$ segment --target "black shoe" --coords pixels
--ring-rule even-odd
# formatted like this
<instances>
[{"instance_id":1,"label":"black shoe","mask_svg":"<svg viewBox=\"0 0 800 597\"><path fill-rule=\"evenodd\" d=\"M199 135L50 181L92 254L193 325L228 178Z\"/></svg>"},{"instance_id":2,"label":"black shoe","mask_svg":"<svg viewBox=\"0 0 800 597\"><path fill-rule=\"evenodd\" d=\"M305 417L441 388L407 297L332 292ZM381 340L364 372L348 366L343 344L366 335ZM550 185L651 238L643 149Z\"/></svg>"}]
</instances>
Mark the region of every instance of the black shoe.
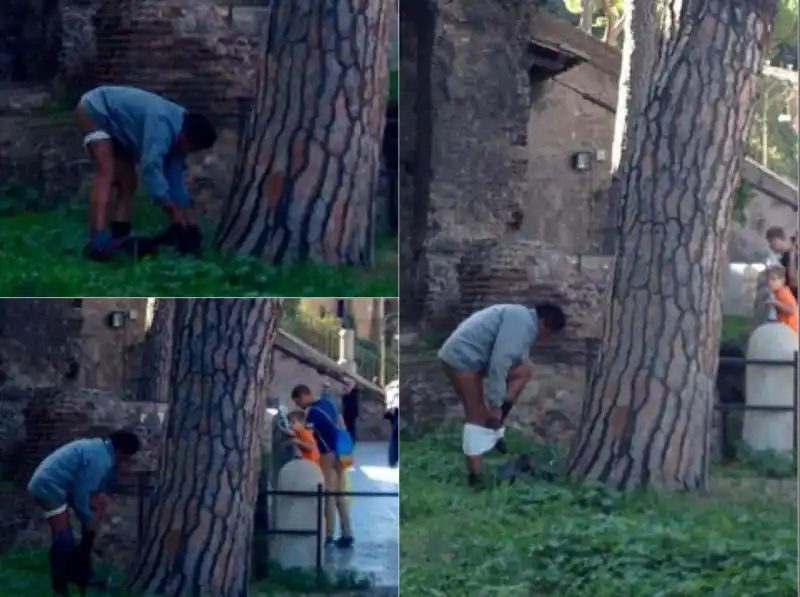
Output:
<instances>
[{"instance_id":1,"label":"black shoe","mask_svg":"<svg viewBox=\"0 0 800 597\"><path fill-rule=\"evenodd\" d=\"M354 542L354 538L351 536L346 536L344 535L335 541L335 547L342 549L348 549L353 547Z\"/></svg>"},{"instance_id":2,"label":"black shoe","mask_svg":"<svg viewBox=\"0 0 800 597\"><path fill-rule=\"evenodd\" d=\"M484 476L474 473L469 473L468 482L469 487L478 491L482 490L486 488L486 484Z\"/></svg>"},{"instance_id":3,"label":"black shoe","mask_svg":"<svg viewBox=\"0 0 800 597\"><path fill-rule=\"evenodd\" d=\"M153 244L155 246L169 246L177 248L183 230L182 227L177 224L171 224L165 231L149 239Z\"/></svg>"},{"instance_id":4,"label":"black shoe","mask_svg":"<svg viewBox=\"0 0 800 597\"><path fill-rule=\"evenodd\" d=\"M325 538L324 547L330 547L334 546L336 542L332 536L329 536Z\"/></svg>"},{"instance_id":5,"label":"black shoe","mask_svg":"<svg viewBox=\"0 0 800 597\"><path fill-rule=\"evenodd\" d=\"M132 227L130 222L113 222L110 224L110 228L112 235L112 237L116 239L124 239L130 236Z\"/></svg>"},{"instance_id":6,"label":"black shoe","mask_svg":"<svg viewBox=\"0 0 800 597\"><path fill-rule=\"evenodd\" d=\"M179 254L200 257L202 253L202 233L199 227L195 225L191 225L181 229L177 245L177 250Z\"/></svg>"}]
</instances>

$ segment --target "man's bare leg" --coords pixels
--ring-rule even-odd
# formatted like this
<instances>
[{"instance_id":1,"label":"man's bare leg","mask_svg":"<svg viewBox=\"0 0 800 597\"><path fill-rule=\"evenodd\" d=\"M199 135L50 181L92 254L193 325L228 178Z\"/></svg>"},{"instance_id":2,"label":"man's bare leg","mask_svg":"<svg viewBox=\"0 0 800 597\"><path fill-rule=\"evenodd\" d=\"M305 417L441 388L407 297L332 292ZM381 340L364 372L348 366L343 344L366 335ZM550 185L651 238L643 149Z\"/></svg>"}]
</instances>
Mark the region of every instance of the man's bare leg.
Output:
<instances>
[{"instance_id":1,"label":"man's bare leg","mask_svg":"<svg viewBox=\"0 0 800 597\"><path fill-rule=\"evenodd\" d=\"M461 400L465 413L466 423L479 426L486 427L489 421L489 411L484 400L483 391L483 378L478 372L464 371L459 371L444 363L445 372L456 394ZM484 464L482 455L465 455L470 483L474 485L480 483L484 472Z\"/></svg>"},{"instance_id":2,"label":"man's bare leg","mask_svg":"<svg viewBox=\"0 0 800 597\"><path fill-rule=\"evenodd\" d=\"M116 189L116 199L113 205L111 227L112 234L116 238L124 238L129 236L131 232L131 215L133 199L138 186L138 179L135 164L119 156L115 156L115 178L114 185Z\"/></svg>"}]
</instances>

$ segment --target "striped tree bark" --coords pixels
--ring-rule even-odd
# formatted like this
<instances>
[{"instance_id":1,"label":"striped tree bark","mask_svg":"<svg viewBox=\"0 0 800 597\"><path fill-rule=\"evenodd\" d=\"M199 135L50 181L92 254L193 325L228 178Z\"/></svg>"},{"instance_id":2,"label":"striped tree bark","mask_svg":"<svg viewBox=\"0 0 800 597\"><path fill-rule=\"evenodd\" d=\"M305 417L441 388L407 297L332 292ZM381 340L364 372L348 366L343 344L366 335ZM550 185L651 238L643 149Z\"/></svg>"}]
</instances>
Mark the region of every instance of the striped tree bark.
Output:
<instances>
[{"instance_id":1,"label":"striped tree bark","mask_svg":"<svg viewBox=\"0 0 800 597\"><path fill-rule=\"evenodd\" d=\"M247 597L250 578L252 535L259 477L267 392L270 379L272 349L281 310L281 299L185 299L177 301L174 369L169 412L156 487L137 564L132 577L132 588L145 594L172 597L211 595L218 597Z\"/></svg>"},{"instance_id":2,"label":"striped tree bark","mask_svg":"<svg viewBox=\"0 0 800 597\"><path fill-rule=\"evenodd\" d=\"M335 264L371 265L374 251L374 221L381 162L381 149L389 87L388 76L389 31L396 23L395 0L360 0L349 2L334 0L273 0L266 10L267 28L265 57L257 77L254 105L242 135L230 193L216 237L222 249L255 256L276 264L305 260Z\"/></svg>"},{"instance_id":3,"label":"striped tree bark","mask_svg":"<svg viewBox=\"0 0 800 597\"><path fill-rule=\"evenodd\" d=\"M142 401L164 403L168 402L173 360L175 309L175 299L155 298L152 305L152 319L146 336L142 364L142 375L138 399Z\"/></svg>"},{"instance_id":4,"label":"striped tree bark","mask_svg":"<svg viewBox=\"0 0 800 597\"><path fill-rule=\"evenodd\" d=\"M739 183L744 140L756 101L756 86L776 8L776 0L664 0L658 14L665 35L656 36L652 59L641 70L624 74L619 100L640 107L628 112L625 143L616 187L619 210L618 247L600 352L591 375L579 431L570 456L568 471L573 478L598 481L619 489L650 485L676 489L703 489L707 481L710 430L721 325L721 276L731 219L733 197ZM632 51L639 32L634 26L625 32L626 53ZM634 0L634 10L647 6L646 0Z\"/></svg>"}]
</instances>

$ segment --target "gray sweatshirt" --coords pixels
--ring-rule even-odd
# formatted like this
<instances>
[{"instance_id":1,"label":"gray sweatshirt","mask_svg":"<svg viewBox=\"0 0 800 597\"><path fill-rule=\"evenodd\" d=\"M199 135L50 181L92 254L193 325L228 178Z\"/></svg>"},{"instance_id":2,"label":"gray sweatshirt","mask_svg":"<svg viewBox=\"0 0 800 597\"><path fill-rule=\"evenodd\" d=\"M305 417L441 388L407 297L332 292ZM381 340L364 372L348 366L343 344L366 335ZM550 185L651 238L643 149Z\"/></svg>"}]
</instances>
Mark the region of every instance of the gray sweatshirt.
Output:
<instances>
[{"instance_id":1,"label":"gray sweatshirt","mask_svg":"<svg viewBox=\"0 0 800 597\"><path fill-rule=\"evenodd\" d=\"M151 199L170 199L172 203L182 206L188 205L190 197L186 185L186 167L185 156L172 150L174 143L183 126L184 115L188 112L185 108L160 96L134 87L116 86L102 86L87 92L83 97L81 103L88 111L95 125L118 141L133 154L141 166L141 175Z\"/></svg>"},{"instance_id":2,"label":"gray sweatshirt","mask_svg":"<svg viewBox=\"0 0 800 597\"><path fill-rule=\"evenodd\" d=\"M506 384L509 370L527 360L538 335L538 319L535 311L520 305L502 304L489 307L473 314L460 324L442 346L438 354L440 359L457 370L485 372L485 398L491 405L499 406L506 397Z\"/></svg>"},{"instance_id":3,"label":"gray sweatshirt","mask_svg":"<svg viewBox=\"0 0 800 597\"><path fill-rule=\"evenodd\" d=\"M90 504L90 497L93 493L105 491L112 478L115 465L115 456L113 447L107 437L76 440L60 447L44 459L34 472L28 486L28 491L37 498L57 505L68 504L73 508L80 521L85 524L91 520L93 514Z\"/></svg>"}]
</instances>

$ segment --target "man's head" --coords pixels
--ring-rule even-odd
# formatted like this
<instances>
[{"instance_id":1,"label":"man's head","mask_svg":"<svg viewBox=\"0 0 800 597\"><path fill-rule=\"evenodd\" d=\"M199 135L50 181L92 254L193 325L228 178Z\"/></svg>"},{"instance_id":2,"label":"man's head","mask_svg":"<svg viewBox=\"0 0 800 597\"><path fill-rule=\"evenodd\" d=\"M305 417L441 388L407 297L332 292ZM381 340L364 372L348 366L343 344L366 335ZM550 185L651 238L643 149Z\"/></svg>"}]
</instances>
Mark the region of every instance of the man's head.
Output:
<instances>
[{"instance_id":1,"label":"man's head","mask_svg":"<svg viewBox=\"0 0 800 597\"><path fill-rule=\"evenodd\" d=\"M291 393L291 398L298 407L302 409L306 408L315 401L315 396L308 386L300 384L294 387Z\"/></svg>"},{"instance_id":2,"label":"man's head","mask_svg":"<svg viewBox=\"0 0 800 597\"><path fill-rule=\"evenodd\" d=\"M777 253L784 253L792 249L792 242L782 227L775 226L769 228L766 232L766 238L771 250Z\"/></svg>"},{"instance_id":3,"label":"man's head","mask_svg":"<svg viewBox=\"0 0 800 597\"><path fill-rule=\"evenodd\" d=\"M117 464L124 463L128 463L134 455L138 453L141 447L140 440L136 434L128 430L118 430L110 434L109 439L112 446L115 452Z\"/></svg>"},{"instance_id":4,"label":"man's head","mask_svg":"<svg viewBox=\"0 0 800 597\"><path fill-rule=\"evenodd\" d=\"M208 118L198 113L188 112L184 117L182 129L176 141L176 148L182 153L186 154L206 150L212 147L215 143L217 139L217 134L214 126Z\"/></svg>"},{"instance_id":5,"label":"man's head","mask_svg":"<svg viewBox=\"0 0 800 597\"><path fill-rule=\"evenodd\" d=\"M781 288L786 284L786 269L781 265L776 265L769 266L765 272L767 283L771 291L775 292Z\"/></svg>"},{"instance_id":6,"label":"man's head","mask_svg":"<svg viewBox=\"0 0 800 597\"><path fill-rule=\"evenodd\" d=\"M303 429L301 428L305 427L306 421L305 413L302 411L293 411L289 413L288 418L289 424L291 429L296 430Z\"/></svg>"},{"instance_id":7,"label":"man's head","mask_svg":"<svg viewBox=\"0 0 800 597\"><path fill-rule=\"evenodd\" d=\"M546 302L536 305L535 309L539 325L539 337L545 339L563 330L566 325L566 317L562 309L558 306L554 304Z\"/></svg>"}]
</instances>

